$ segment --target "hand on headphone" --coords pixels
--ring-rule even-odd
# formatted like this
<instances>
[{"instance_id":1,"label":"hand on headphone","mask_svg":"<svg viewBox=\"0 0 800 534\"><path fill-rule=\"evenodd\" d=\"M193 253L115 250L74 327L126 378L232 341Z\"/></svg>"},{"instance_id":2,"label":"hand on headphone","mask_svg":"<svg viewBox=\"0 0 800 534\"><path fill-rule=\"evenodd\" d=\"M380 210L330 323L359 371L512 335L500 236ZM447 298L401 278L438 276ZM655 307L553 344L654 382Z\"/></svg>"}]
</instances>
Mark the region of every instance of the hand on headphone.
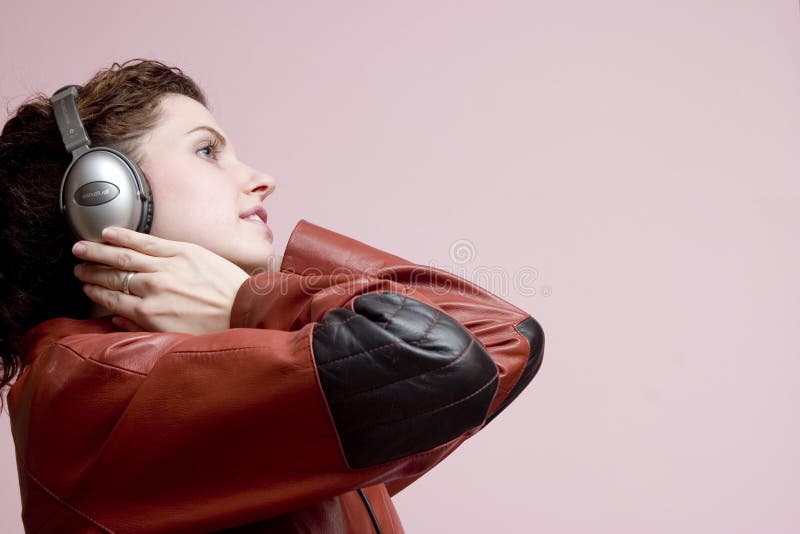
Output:
<instances>
[{"instance_id":1,"label":"hand on headphone","mask_svg":"<svg viewBox=\"0 0 800 534\"><path fill-rule=\"evenodd\" d=\"M78 264L74 274L85 283L84 290L89 298L123 320L114 322L125 330L145 330L155 332L183 332L196 334L216 331L230 328L230 311L239 288L250 275L235 264L197 244L171 240L119 227L108 227L102 233L106 242L80 241L73 246L73 255L90 263ZM128 290L130 294L123 292L124 279L129 272L136 273L129 281Z\"/></svg>"}]
</instances>

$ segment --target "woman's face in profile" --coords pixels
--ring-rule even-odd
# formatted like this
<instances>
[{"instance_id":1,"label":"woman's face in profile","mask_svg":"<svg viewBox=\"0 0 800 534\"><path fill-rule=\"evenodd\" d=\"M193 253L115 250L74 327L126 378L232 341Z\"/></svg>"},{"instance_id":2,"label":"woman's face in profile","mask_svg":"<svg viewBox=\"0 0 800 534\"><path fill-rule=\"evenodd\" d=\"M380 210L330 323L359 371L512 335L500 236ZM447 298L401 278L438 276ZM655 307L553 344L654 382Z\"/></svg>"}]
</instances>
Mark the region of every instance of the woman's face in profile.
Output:
<instances>
[{"instance_id":1,"label":"woman's face in profile","mask_svg":"<svg viewBox=\"0 0 800 534\"><path fill-rule=\"evenodd\" d=\"M274 253L272 231L263 223L241 218L242 214L261 204L265 197L274 191L276 184L272 177L249 166L237 158L232 144L206 107L193 99L180 94L169 94L161 99L161 120L154 129L143 137L143 161L139 164L151 187L154 203L153 223L150 234L167 239L196 243L238 265L250 274L257 269L273 270ZM226 144L209 130L201 127L212 128L228 139Z\"/></svg>"}]
</instances>

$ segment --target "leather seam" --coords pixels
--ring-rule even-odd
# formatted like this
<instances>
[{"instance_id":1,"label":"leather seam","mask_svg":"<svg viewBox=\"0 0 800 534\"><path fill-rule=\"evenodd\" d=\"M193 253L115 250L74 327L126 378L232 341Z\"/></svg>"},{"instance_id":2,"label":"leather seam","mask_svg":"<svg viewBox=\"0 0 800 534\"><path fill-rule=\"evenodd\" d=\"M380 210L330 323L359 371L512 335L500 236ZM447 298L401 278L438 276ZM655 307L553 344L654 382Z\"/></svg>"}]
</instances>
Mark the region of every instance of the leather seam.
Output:
<instances>
[{"instance_id":1,"label":"leather seam","mask_svg":"<svg viewBox=\"0 0 800 534\"><path fill-rule=\"evenodd\" d=\"M333 321L329 322L321 323L318 328L319 330L323 330L330 326L340 326L345 324L359 317L364 317L361 315L356 314L342 321L334 322Z\"/></svg>"},{"instance_id":2,"label":"leather seam","mask_svg":"<svg viewBox=\"0 0 800 534\"><path fill-rule=\"evenodd\" d=\"M386 330L388 326L394 318L405 306L407 302L408 296L405 292L403 295L403 299L400 304L392 314L383 325L383 329Z\"/></svg>"},{"instance_id":3,"label":"leather seam","mask_svg":"<svg viewBox=\"0 0 800 534\"><path fill-rule=\"evenodd\" d=\"M390 386L399 382L415 379L415 378L435 372L453 365L463 357L475 342L474 337L461 353L453 360L445 364L418 374L402 378L377 386L373 388L357 392L343 399L340 399L330 404L340 404L361 395L368 393ZM390 345L388 345L378 348L384 348ZM364 352L373 352L371 350ZM398 342L391 345L399 344Z\"/></svg>"},{"instance_id":4,"label":"leather seam","mask_svg":"<svg viewBox=\"0 0 800 534\"><path fill-rule=\"evenodd\" d=\"M164 357L171 355L185 354L208 355L238 351L242 350L259 349L263 349L263 346L246 346L244 347L232 347L227 349L205 350L200 350L196 351L190 350L170 351L162 355Z\"/></svg>"},{"instance_id":5,"label":"leather seam","mask_svg":"<svg viewBox=\"0 0 800 534\"><path fill-rule=\"evenodd\" d=\"M437 315L420 338L420 339L414 342L408 342L411 344L418 346L425 340L434 327L439 321L442 316L442 311L437 309Z\"/></svg>"},{"instance_id":6,"label":"leather seam","mask_svg":"<svg viewBox=\"0 0 800 534\"><path fill-rule=\"evenodd\" d=\"M114 531L100 523L63 500L59 496L49 489L33 475L25 464L21 464L26 475L33 481L43 490L55 500L64 507L88 521L98 528L99 528L108 533L113 534Z\"/></svg>"},{"instance_id":7,"label":"leather seam","mask_svg":"<svg viewBox=\"0 0 800 534\"><path fill-rule=\"evenodd\" d=\"M105 368L144 377L149 375L145 373L103 362L87 357L83 355L71 347L67 345L58 342L53 344L55 346L61 347L83 360Z\"/></svg>"},{"instance_id":8,"label":"leather seam","mask_svg":"<svg viewBox=\"0 0 800 534\"><path fill-rule=\"evenodd\" d=\"M406 342L401 339L394 342L363 350L318 364L321 367L357 356L379 350L382 350L405 342L406 343L415 345L419 345L427 334L430 329L439 319L440 315L439 314L428 328L422 338L414 342ZM431 370L437 370L456 362L471 347L475 340L474 336L470 335L471 339L469 343L465 348L454 360L443 366Z\"/></svg>"},{"instance_id":9,"label":"leather seam","mask_svg":"<svg viewBox=\"0 0 800 534\"><path fill-rule=\"evenodd\" d=\"M83 355L71 347L60 343L54 343L53 345L65 348L71 353L80 358L93 364L113 370L133 374L138 376L147 377L150 373L145 373L95 360ZM234 347L226 349L220 349L208 351L193 351L189 350L183 351L168 351L161 355L161 359L173 355L212 355L252 349L262 349L262 346L246 346L244 347Z\"/></svg>"},{"instance_id":10,"label":"leather seam","mask_svg":"<svg viewBox=\"0 0 800 534\"><path fill-rule=\"evenodd\" d=\"M386 349L394 346L399 345L404 341L399 340L391 343L386 344L359 351L354 353L339 357L335 359L329 360L322 363L318 363L318 367L322 367L345 360L364 354L368 354L373 352Z\"/></svg>"}]
</instances>

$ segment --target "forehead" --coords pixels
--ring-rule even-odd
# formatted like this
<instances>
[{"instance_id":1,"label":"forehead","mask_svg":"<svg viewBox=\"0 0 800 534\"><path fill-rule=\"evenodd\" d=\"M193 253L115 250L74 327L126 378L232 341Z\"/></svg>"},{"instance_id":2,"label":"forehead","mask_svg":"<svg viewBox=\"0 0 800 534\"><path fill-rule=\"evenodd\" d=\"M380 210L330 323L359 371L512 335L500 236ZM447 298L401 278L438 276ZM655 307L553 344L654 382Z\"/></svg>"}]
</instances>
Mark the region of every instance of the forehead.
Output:
<instances>
[{"instance_id":1,"label":"forehead","mask_svg":"<svg viewBox=\"0 0 800 534\"><path fill-rule=\"evenodd\" d=\"M160 109L161 115L155 134L178 135L183 135L189 130L202 125L210 126L221 132L221 129L209 110L199 102L187 96L178 94L168 94L160 100Z\"/></svg>"}]
</instances>

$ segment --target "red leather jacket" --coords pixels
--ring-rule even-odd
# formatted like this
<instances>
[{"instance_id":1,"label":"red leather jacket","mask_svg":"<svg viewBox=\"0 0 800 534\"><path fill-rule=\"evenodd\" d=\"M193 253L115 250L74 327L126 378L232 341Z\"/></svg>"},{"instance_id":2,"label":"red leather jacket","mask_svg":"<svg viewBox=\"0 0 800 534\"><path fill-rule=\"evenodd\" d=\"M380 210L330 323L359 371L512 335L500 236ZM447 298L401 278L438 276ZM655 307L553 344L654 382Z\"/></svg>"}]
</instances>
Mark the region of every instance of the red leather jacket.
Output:
<instances>
[{"instance_id":1,"label":"red leather jacket","mask_svg":"<svg viewBox=\"0 0 800 534\"><path fill-rule=\"evenodd\" d=\"M301 219L290 236L279 272L256 273L238 289L231 315L231 329L201 335L119 331L107 317L82 320L55 317L29 330L19 342L23 366L8 395L26 533L99 532L250 532L403 533L403 528L390 498L429 470L501 412L535 376L543 357L544 335L538 323L526 312L471 283L446 271L413 263ZM479 340L497 366L499 384L484 422L452 440L428 450L365 468L349 468L321 388L309 341L313 329L329 309L345 306L356 295L387 290L406 293L452 316ZM336 271L362 274L343 291ZM321 281L318 291L297 283L310 275Z\"/></svg>"}]
</instances>

